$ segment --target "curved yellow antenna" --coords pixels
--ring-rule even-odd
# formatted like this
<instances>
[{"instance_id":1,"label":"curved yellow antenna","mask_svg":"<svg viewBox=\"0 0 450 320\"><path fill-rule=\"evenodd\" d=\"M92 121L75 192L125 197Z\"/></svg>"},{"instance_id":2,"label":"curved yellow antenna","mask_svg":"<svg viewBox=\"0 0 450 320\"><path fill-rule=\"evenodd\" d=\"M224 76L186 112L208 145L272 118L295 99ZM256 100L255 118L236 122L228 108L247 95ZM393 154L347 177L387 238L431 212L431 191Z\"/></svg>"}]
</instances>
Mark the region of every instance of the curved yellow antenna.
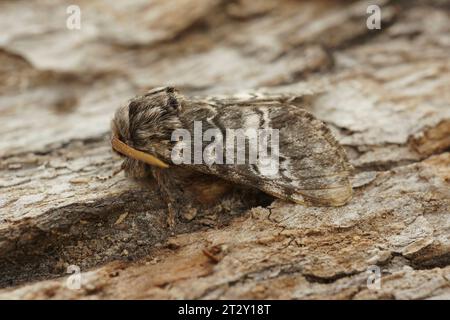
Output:
<instances>
[{"instance_id":1,"label":"curved yellow antenna","mask_svg":"<svg viewBox=\"0 0 450 320\"><path fill-rule=\"evenodd\" d=\"M113 137L111 142L113 149L122 154L130 158L141 161L147 164L155 166L162 168L167 168L170 166L157 158L151 155L135 149L120 141L117 137Z\"/></svg>"}]
</instances>

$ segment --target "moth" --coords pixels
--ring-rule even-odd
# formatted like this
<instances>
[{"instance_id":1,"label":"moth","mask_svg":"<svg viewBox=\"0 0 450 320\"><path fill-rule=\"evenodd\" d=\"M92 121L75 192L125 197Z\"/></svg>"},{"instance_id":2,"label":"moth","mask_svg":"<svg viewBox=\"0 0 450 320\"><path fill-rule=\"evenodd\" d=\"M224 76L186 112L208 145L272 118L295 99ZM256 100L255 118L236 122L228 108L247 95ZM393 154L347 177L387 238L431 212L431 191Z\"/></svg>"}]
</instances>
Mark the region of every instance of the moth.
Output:
<instances>
[{"instance_id":1,"label":"moth","mask_svg":"<svg viewBox=\"0 0 450 320\"><path fill-rule=\"evenodd\" d=\"M350 178L352 170L343 147L336 140L326 125L300 106L293 103L296 96L257 93L240 95L199 98L187 98L173 87L155 88L142 96L138 96L117 110L112 121L112 136L111 141L113 150L124 157L123 168L127 176L136 177L154 176L169 208L169 224L173 225L176 215L183 211L196 210L200 206L206 207L221 201L227 193L238 188L257 189L276 198L311 206L342 206L350 200L352 193ZM268 174L256 155L256 162L239 163L202 161L198 163L190 163L174 161L174 150L179 147L180 139L174 140L173 133L184 129L191 137L200 134L204 139L204 134L212 129L226 141L231 130L268 129L277 131L278 143L276 147L276 170ZM230 153L230 144L216 144L214 156L225 155L230 158L243 149L234 148ZM187 148L191 160L196 156L193 150L198 150L193 141L182 142L192 148ZM201 141L201 152L205 151L212 139ZM252 147L255 140L245 139L244 147ZM244 150L245 156L249 156L248 151Z\"/></svg>"}]
</instances>

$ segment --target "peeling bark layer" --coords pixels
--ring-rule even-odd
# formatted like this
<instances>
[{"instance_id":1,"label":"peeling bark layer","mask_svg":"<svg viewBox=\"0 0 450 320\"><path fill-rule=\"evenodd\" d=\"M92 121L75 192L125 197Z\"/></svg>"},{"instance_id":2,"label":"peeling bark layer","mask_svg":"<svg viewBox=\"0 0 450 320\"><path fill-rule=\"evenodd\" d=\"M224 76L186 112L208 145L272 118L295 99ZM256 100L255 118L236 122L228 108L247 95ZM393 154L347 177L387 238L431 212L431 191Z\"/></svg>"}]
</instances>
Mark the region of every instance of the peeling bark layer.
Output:
<instances>
[{"instance_id":1,"label":"peeling bark layer","mask_svg":"<svg viewBox=\"0 0 450 320\"><path fill-rule=\"evenodd\" d=\"M0 137L0 298L25 299L65 298L76 299L120 298L257 299L387 299L450 298L450 1L376 1L382 10L382 30L368 30L366 8L375 1L203 1L183 0L172 6L161 0L112 3L81 1L1 1L0 6ZM111 153L108 139L109 123L117 107L153 86L175 85L188 96L220 94L252 90L300 94L311 112L327 123L346 150L355 169L353 181L355 196L348 205L337 208L306 207L277 200L269 205L257 201L245 208L225 210L221 213L184 218L173 231L166 228L167 210L153 180L134 181L113 173L121 161ZM82 30L67 30L65 7L76 2L82 10ZM80 266L83 283L78 291L67 288L67 266ZM381 287L373 290L366 285L370 265L381 268Z\"/></svg>"}]
</instances>

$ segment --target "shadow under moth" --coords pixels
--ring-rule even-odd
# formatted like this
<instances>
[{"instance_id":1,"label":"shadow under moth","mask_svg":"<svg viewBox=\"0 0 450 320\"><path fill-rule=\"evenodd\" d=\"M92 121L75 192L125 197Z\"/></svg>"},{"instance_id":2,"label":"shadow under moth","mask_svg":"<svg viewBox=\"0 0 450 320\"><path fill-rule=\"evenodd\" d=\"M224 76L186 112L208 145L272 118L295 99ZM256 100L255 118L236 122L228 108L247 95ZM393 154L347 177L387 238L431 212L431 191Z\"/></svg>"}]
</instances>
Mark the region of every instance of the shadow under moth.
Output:
<instances>
[{"instance_id":1,"label":"shadow under moth","mask_svg":"<svg viewBox=\"0 0 450 320\"><path fill-rule=\"evenodd\" d=\"M155 88L143 96L139 96L117 110L112 122L112 146L114 151L125 157L122 166L127 176L139 178L153 175L168 206L168 223L173 225L177 216L186 214L195 215L197 211L222 201L228 193L234 192L243 197L251 190L257 190L280 199L311 206L341 206L348 202L352 194L350 179L351 168L344 149L335 139L326 125L301 107L292 103L296 96L257 93L244 95L200 98L187 98L171 87ZM244 137L242 145L237 147L236 132L267 132L267 128L277 133L277 146L265 145L267 153L275 154L271 161L276 160L276 170L267 170L267 162L263 163L260 153L252 154L255 161L250 161L250 150L261 148L257 143L262 141L249 136ZM189 140L174 138L173 134L181 129L188 133ZM185 153L182 163L173 156ZM219 136L223 141L211 145L212 141L217 142ZM245 161L238 162L239 154ZM211 153L215 161L209 161ZM212 140L210 133L216 133Z\"/></svg>"}]
</instances>

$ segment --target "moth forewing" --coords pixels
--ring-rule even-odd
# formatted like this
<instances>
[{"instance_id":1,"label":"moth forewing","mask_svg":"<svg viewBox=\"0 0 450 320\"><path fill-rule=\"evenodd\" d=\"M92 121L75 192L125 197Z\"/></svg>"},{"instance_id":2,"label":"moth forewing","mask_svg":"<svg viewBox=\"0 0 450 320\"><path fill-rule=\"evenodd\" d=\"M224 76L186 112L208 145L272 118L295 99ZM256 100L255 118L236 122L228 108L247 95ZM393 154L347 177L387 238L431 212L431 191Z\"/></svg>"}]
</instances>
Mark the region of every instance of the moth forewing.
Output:
<instances>
[{"instance_id":1,"label":"moth forewing","mask_svg":"<svg viewBox=\"0 0 450 320\"><path fill-rule=\"evenodd\" d=\"M196 162L192 161L181 165L200 172L214 175L229 181L254 187L278 198L299 203L318 206L341 206L348 202L352 194L352 189L349 178L351 171L344 149L340 146L324 123L320 121L303 109L286 104L252 104L249 100L248 104L188 104L179 115L180 121L189 132L188 136L192 137L196 135L198 139L191 139L188 144L183 138L180 142L191 160L197 158ZM230 129L240 130L241 134L253 129L267 130L269 128L277 131L277 145L270 146L272 153L275 149L277 154L276 172L267 169L267 164L260 162L251 162L251 156L248 151L252 149L253 138L247 136L246 162L242 162L242 157L237 156L239 141L245 141L241 136L235 139L232 146L228 143L230 136ZM199 127L198 122L202 122L200 135L213 128L221 132L223 151L220 153L226 157L222 163L211 163L207 161L198 161L198 154L193 153L200 148L194 143L198 141ZM170 150L160 148L157 153L166 161L170 161ZM210 146L210 139L202 140L201 150L207 150ZM230 154L237 155L231 163L228 158Z\"/></svg>"}]
</instances>

